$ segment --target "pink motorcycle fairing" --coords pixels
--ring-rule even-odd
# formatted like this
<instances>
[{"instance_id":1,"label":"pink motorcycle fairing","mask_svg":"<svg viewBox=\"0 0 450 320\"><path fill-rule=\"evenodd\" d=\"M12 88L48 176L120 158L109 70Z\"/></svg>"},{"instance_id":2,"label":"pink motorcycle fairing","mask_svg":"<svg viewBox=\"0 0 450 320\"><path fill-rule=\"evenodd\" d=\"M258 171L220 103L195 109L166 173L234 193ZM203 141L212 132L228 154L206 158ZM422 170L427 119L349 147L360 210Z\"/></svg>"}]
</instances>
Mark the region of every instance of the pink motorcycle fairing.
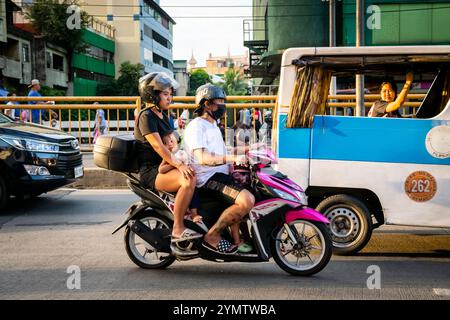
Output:
<instances>
[{"instance_id":1,"label":"pink motorcycle fairing","mask_svg":"<svg viewBox=\"0 0 450 320\"><path fill-rule=\"evenodd\" d=\"M291 201L278 198L274 198L261 201L255 204L254 208L252 210L253 217L257 220L262 216L268 215L275 210L287 204L292 207L292 208L287 211L285 215L285 220L287 224L295 220L301 219L304 220L315 221L328 224L330 221L319 212L313 209L303 206L296 202Z\"/></svg>"},{"instance_id":2,"label":"pink motorcycle fairing","mask_svg":"<svg viewBox=\"0 0 450 320\"><path fill-rule=\"evenodd\" d=\"M261 182L266 185L280 190L289 194L298 199L298 195L294 192L296 191L303 192L302 188L296 184L296 183L291 180L287 178L282 180L264 172L263 170L257 172L257 175Z\"/></svg>"},{"instance_id":3,"label":"pink motorcycle fairing","mask_svg":"<svg viewBox=\"0 0 450 320\"><path fill-rule=\"evenodd\" d=\"M331 222L319 212L313 209L307 207L303 207L303 208L291 210L286 213L285 218L286 223L289 223L295 220L301 219L304 220L315 221L324 223L328 224Z\"/></svg>"}]
</instances>

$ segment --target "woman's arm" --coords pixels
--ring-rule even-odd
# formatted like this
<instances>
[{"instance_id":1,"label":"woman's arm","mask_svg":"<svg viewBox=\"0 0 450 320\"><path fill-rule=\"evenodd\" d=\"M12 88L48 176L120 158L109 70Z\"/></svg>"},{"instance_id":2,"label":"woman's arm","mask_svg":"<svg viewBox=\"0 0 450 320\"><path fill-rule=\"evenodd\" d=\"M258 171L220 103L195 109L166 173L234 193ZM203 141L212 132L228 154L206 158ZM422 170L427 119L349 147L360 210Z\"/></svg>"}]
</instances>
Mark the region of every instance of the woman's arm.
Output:
<instances>
[{"instance_id":1,"label":"woman's arm","mask_svg":"<svg viewBox=\"0 0 450 320\"><path fill-rule=\"evenodd\" d=\"M160 133L150 133L145 136L146 139L157 153L159 154L164 161L176 168L177 168L183 163L177 161L176 159L172 158L172 154L163 143L159 134Z\"/></svg>"},{"instance_id":2,"label":"woman's arm","mask_svg":"<svg viewBox=\"0 0 450 320\"><path fill-rule=\"evenodd\" d=\"M159 134L160 133L150 133L145 136L146 139L157 153L161 156L162 159L172 166L178 169L186 178L190 176L191 178L195 175L194 171L186 165L179 161L174 158L171 153L163 143Z\"/></svg>"},{"instance_id":3,"label":"woman's arm","mask_svg":"<svg viewBox=\"0 0 450 320\"><path fill-rule=\"evenodd\" d=\"M175 167L171 165L164 160L163 160L159 167L158 172L163 174L168 172L172 170L173 169L175 169Z\"/></svg>"},{"instance_id":4,"label":"woman's arm","mask_svg":"<svg viewBox=\"0 0 450 320\"><path fill-rule=\"evenodd\" d=\"M405 100L413 80L413 74L412 72L408 72L406 76L406 81L404 86L402 90L394 102L389 103L386 108L386 112L391 112L396 110L400 108L403 104Z\"/></svg>"}]
</instances>

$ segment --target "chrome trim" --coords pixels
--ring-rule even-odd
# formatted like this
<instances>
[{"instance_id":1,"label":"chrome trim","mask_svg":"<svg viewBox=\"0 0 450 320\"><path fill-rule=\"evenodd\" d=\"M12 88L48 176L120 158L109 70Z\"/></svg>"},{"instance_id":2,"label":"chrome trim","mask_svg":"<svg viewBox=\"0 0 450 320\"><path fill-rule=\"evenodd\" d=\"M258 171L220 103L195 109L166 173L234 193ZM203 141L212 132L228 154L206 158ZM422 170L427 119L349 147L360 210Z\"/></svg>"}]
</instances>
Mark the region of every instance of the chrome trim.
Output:
<instances>
[{"instance_id":1,"label":"chrome trim","mask_svg":"<svg viewBox=\"0 0 450 320\"><path fill-rule=\"evenodd\" d=\"M294 235L293 235L292 231L287 223L284 223L284 227L292 241L293 241L294 245L298 244L298 242Z\"/></svg>"},{"instance_id":2,"label":"chrome trim","mask_svg":"<svg viewBox=\"0 0 450 320\"><path fill-rule=\"evenodd\" d=\"M250 222L255 233L258 246L259 246L264 256L263 257L264 261L265 260L269 259L269 256L265 250L264 246L262 242L258 227L251 213L250 216Z\"/></svg>"}]
</instances>

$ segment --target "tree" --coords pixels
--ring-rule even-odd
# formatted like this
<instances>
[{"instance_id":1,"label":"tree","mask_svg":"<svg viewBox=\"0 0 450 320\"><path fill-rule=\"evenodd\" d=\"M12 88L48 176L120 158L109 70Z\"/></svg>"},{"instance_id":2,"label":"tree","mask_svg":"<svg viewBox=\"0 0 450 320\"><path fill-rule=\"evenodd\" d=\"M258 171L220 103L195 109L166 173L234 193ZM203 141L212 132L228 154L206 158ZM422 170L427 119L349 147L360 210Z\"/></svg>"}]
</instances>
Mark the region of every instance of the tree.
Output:
<instances>
[{"instance_id":1,"label":"tree","mask_svg":"<svg viewBox=\"0 0 450 320\"><path fill-rule=\"evenodd\" d=\"M82 29L87 27L90 19L89 15L84 11L78 11L71 10L70 6L80 6L79 0L36 0L25 7L25 17L29 19L36 31L40 33L45 39L45 40L58 45L68 50L69 55L74 51L84 51L86 45L81 41L82 35Z\"/></svg>"},{"instance_id":2,"label":"tree","mask_svg":"<svg viewBox=\"0 0 450 320\"><path fill-rule=\"evenodd\" d=\"M67 93L63 90L59 90L48 86L43 86L45 85L41 86L40 92L42 96L65 96L66 94Z\"/></svg>"},{"instance_id":3,"label":"tree","mask_svg":"<svg viewBox=\"0 0 450 320\"><path fill-rule=\"evenodd\" d=\"M120 95L127 96L135 96L139 95L138 88L138 80L142 75L144 71L144 67L141 63L133 64L128 61L122 63L119 71L120 75L117 81L117 85L120 91Z\"/></svg>"},{"instance_id":4,"label":"tree","mask_svg":"<svg viewBox=\"0 0 450 320\"><path fill-rule=\"evenodd\" d=\"M194 71L193 71L190 76L190 83L188 93L188 95L195 95L195 93L198 87L207 83L211 83L211 81L210 77L208 73L202 69L198 69Z\"/></svg>"},{"instance_id":5,"label":"tree","mask_svg":"<svg viewBox=\"0 0 450 320\"><path fill-rule=\"evenodd\" d=\"M239 70L232 68L230 68L225 72L224 77L224 82L222 83L216 84L219 86L223 88L226 94L232 96L241 95L245 95L247 92L247 86L244 80L244 79L243 75L239 72Z\"/></svg>"},{"instance_id":6,"label":"tree","mask_svg":"<svg viewBox=\"0 0 450 320\"><path fill-rule=\"evenodd\" d=\"M121 95L119 87L117 83L117 80L112 78L104 82L100 82L97 87L97 95L100 96L112 96Z\"/></svg>"}]
</instances>

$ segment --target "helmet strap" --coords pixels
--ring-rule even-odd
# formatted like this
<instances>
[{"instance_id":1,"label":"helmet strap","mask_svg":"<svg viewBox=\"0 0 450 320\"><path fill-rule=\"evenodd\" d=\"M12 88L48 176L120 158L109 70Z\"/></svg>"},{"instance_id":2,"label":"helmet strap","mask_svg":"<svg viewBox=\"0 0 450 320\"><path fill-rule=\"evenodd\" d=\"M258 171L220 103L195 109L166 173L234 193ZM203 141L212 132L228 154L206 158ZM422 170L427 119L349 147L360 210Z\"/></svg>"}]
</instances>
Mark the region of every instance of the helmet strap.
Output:
<instances>
[{"instance_id":1,"label":"helmet strap","mask_svg":"<svg viewBox=\"0 0 450 320\"><path fill-rule=\"evenodd\" d=\"M204 110L207 114L208 112L208 115L212 117L216 122L217 120L215 116L214 116L212 112L208 110Z\"/></svg>"}]
</instances>

